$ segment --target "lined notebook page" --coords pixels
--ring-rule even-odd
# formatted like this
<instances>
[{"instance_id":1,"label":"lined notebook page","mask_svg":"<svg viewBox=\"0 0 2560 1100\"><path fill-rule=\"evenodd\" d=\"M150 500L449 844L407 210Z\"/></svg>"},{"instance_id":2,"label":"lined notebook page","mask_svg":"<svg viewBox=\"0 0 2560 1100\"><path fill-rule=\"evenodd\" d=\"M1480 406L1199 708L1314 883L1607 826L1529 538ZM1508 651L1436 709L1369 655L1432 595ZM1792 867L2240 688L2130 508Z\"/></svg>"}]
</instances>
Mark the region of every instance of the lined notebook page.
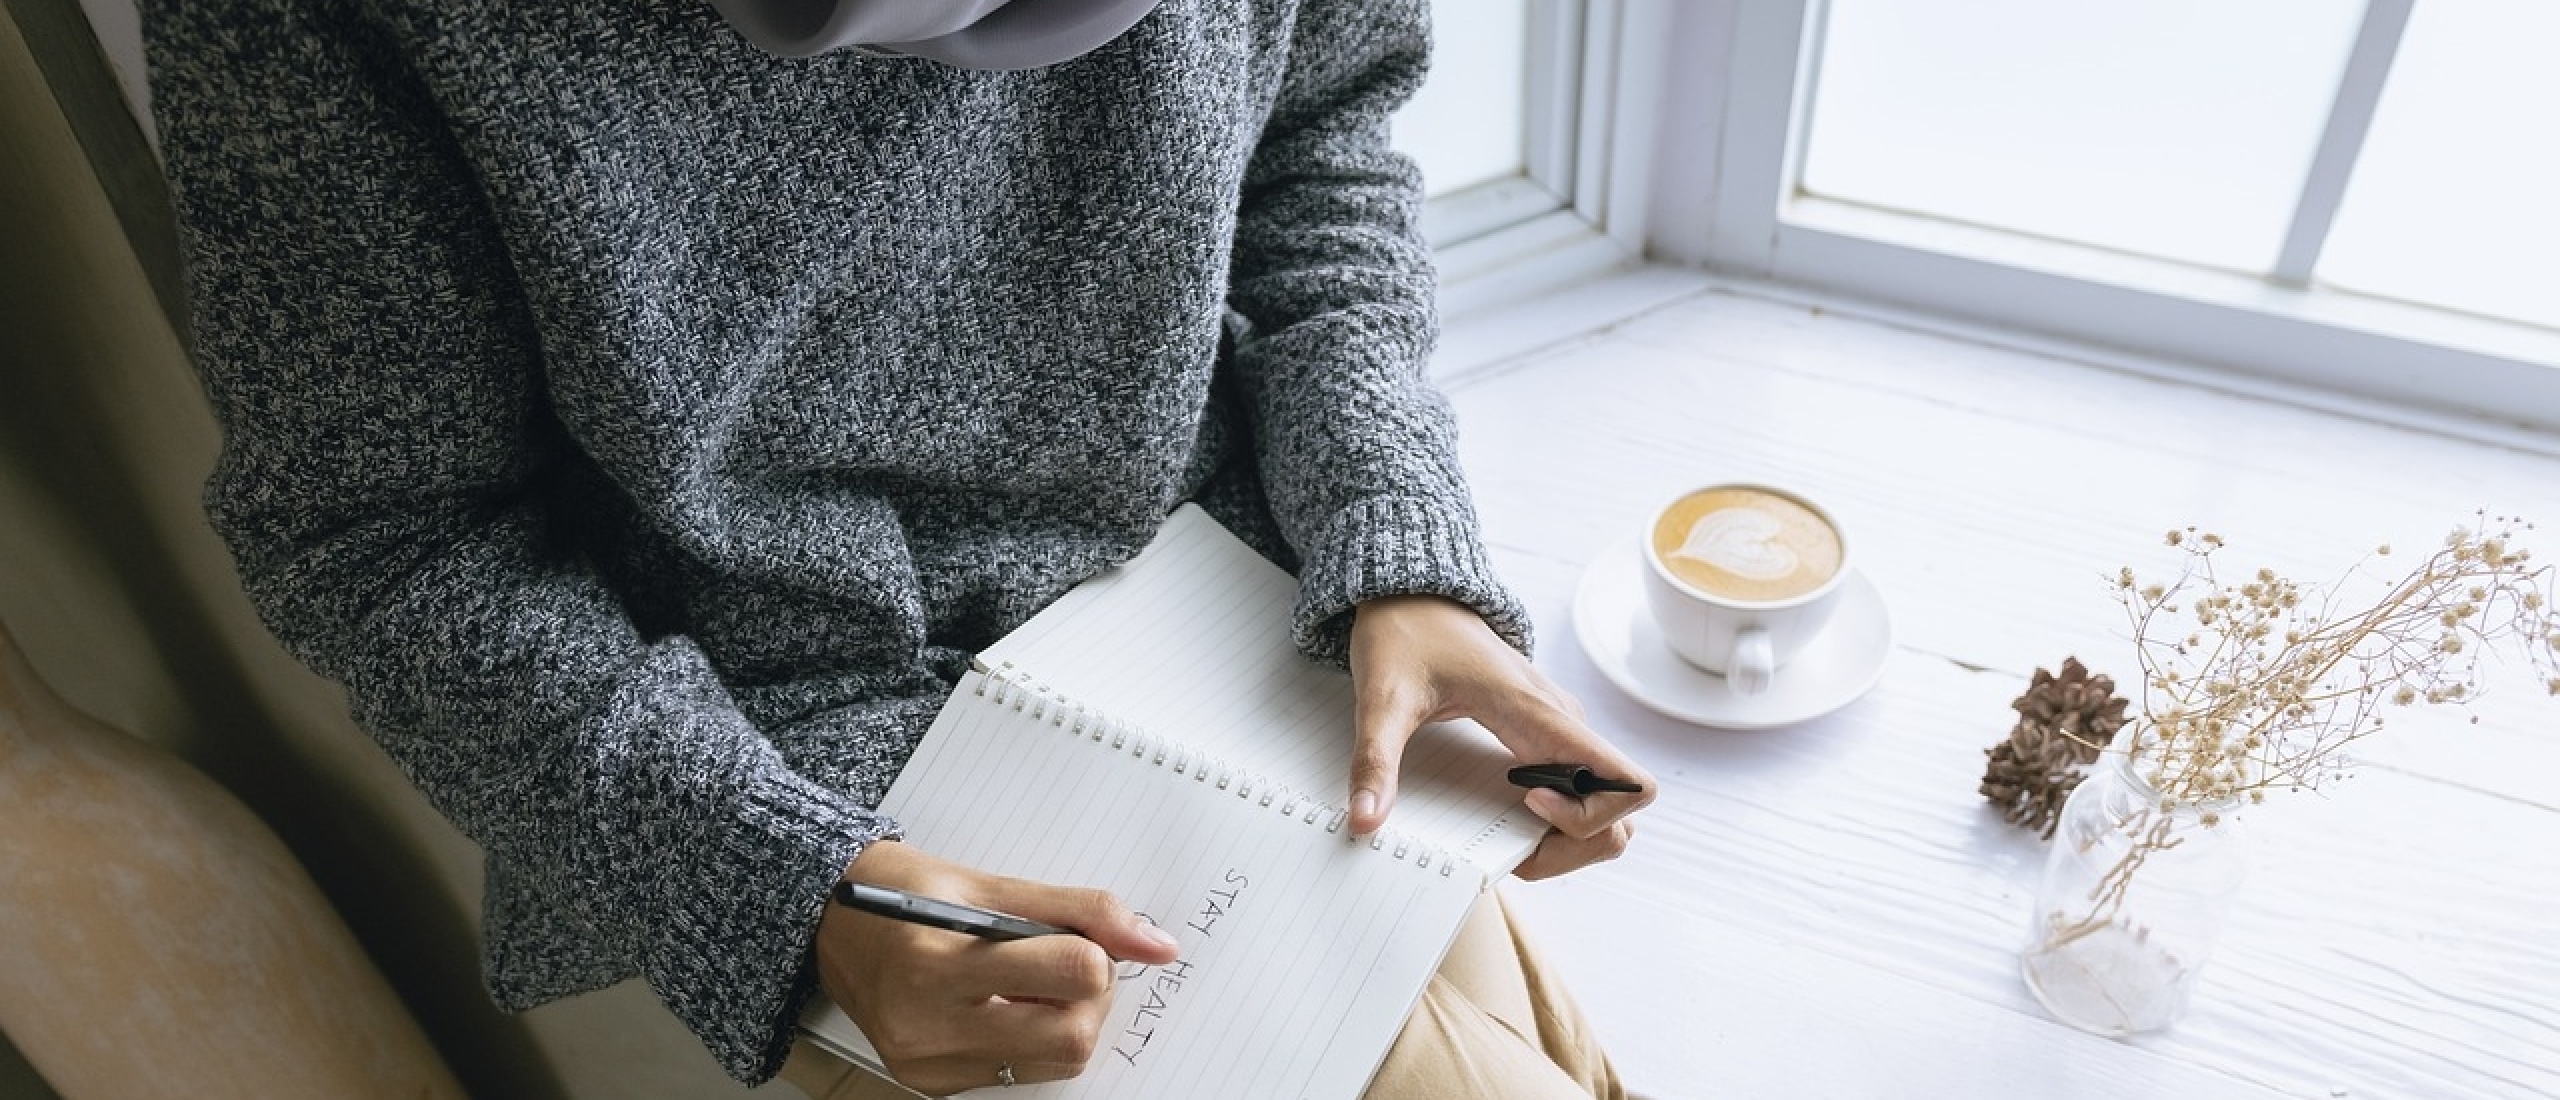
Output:
<instances>
[{"instance_id":1,"label":"lined notebook page","mask_svg":"<svg viewBox=\"0 0 2560 1100\"><path fill-rule=\"evenodd\" d=\"M1290 641L1290 616L1297 583L1191 504L1171 515L1157 539L1135 560L1080 585L980 655L990 665L1005 664L1065 696L1172 739L1187 743L1315 796L1337 810L1346 805L1353 745L1353 699L1348 675L1304 659ZM1489 876L1503 875L1531 852L1547 827L1526 809L1503 773L1516 761L1480 725L1460 720L1419 730L1403 758L1389 826L1436 848L1459 853Z\"/></svg>"},{"instance_id":2,"label":"lined notebook page","mask_svg":"<svg viewBox=\"0 0 2560 1100\"><path fill-rule=\"evenodd\" d=\"M1107 888L1177 937L1183 961L1163 968L1125 965L1101 1044L1081 1078L1006 1092L1007 1096L1195 1100L1200 1097L1350 1100L1363 1089L1480 891L1473 876L1423 867L1309 820L1310 808L1242 789L1236 777L1200 767L1195 756L1105 728L1072 710L970 674L882 804L920 849L989 871L1058 883ZM876 1056L849 1019L822 999L802 1024L830 1046L877 1066Z\"/></svg>"}]
</instances>

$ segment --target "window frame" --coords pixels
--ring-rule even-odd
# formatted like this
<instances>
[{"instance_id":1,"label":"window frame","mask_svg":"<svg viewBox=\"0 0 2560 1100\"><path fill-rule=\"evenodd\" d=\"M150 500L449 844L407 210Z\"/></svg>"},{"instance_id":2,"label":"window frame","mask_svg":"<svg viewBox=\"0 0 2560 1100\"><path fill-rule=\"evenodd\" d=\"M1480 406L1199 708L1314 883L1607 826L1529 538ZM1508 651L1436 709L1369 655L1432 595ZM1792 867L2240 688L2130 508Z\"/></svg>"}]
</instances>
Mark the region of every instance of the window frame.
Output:
<instances>
[{"instance_id":1,"label":"window frame","mask_svg":"<svg viewBox=\"0 0 2560 1100\"><path fill-rule=\"evenodd\" d=\"M1524 166L1522 172L1427 199L1423 213L1423 233L1435 248L1449 248L1573 206L1579 153L1574 142L1580 120L1583 35L1586 0L1529 0L1526 37Z\"/></svg>"},{"instance_id":2,"label":"window frame","mask_svg":"<svg viewBox=\"0 0 2560 1100\"><path fill-rule=\"evenodd\" d=\"M1439 303L1444 317L1472 314L1638 266L1645 260L1665 105L1677 102L1664 94L1672 28L1686 14L1687 0L1531 0L1526 170L1521 174L1429 200L1424 209L1425 236L1432 242L1441 280Z\"/></svg>"},{"instance_id":3,"label":"window frame","mask_svg":"<svg viewBox=\"0 0 2560 1100\"><path fill-rule=\"evenodd\" d=\"M1686 5L1664 46L1712 75L1662 86L1682 111L1713 115L1713 152L1661 171L1656 187L1688 197L1696 210L1663 219L1646 241L1650 254L1721 273L2233 372L2429 412L2452 412L2545 431L2560 429L2560 331L2344 291L2305 279L2334 214L2411 0L2372 0L2334 110L2274 277L2255 277L1821 198L1800 189L1800 160L1818 68L1823 0L1709 0Z\"/></svg>"}]
</instances>

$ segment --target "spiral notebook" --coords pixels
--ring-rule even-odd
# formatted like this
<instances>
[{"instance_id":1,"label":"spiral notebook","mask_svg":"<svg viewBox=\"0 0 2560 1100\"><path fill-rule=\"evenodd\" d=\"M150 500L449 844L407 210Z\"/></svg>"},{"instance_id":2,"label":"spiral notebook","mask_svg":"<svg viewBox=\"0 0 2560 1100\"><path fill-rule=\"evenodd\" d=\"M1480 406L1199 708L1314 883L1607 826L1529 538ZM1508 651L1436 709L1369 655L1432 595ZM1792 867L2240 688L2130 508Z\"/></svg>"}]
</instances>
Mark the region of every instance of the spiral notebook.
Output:
<instances>
[{"instance_id":1,"label":"spiral notebook","mask_svg":"<svg viewBox=\"0 0 2560 1100\"><path fill-rule=\"evenodd\" d=\"M1099 1049L1079 1079L1011 1090L1007 1096L1193 1100L1198 1097L1348 1100L1361 1094L1478 896L1529 854L1545 831L1503 776L1512 759L1482 727L1463 721L1425 726L1406 753L1388 829L1353 839L1345 808L1353 735L1349 677L1301 657L1288 640L1295 581L1188 504L1137 558L1081 585L981 654L882 803L920 849L997 873L1110 890L1179 940L1182 959L1160 968L1125 963ZM876 1070L876 1053L846 1015L820 997L801 1024L817 1043Z\"/></svg>"}]
</instances>

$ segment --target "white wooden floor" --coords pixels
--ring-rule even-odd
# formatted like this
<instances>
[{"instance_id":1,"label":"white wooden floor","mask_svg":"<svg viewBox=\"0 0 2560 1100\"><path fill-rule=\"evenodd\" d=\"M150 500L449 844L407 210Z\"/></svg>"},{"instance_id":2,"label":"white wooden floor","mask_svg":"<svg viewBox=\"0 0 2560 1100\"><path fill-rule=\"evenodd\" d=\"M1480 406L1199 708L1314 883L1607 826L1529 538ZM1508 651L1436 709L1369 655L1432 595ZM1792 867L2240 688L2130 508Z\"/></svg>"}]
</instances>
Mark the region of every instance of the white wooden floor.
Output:
<instances>
[{"instance_id":1,"label":"white wooden floor","mask_svg":"<svg viewBox=\"0 0 2560 1100\"><path fill-rule=\"evenodd\" d=\"M2519 675L2498 679L2475 727L2453 712L2395 725L2357 776L2324 794L2277 799L2253 815L2258 866L2184 1024L2128 1043L2095 1038L2049 1021L2019 981L2016 964L2041 846L2000 821L1974 792L1984 748L2005 734L2029 670L2075 653L2102 672L2132 667L2117 608L2100 575L2172 566L2161 533L2193 522L2225 535L2233 564L2270 564L2306 580L2331 576L2379 541L2426 547L2479 507L2543 518L2540 553L2560 556L2560 461L2532 446L2484 443L2143 377L1654 275L1624 281L1621 298L1671 302L1609 329L1516 355L1537 327L1514 316L1454 321L1442 364L1490 542L1542 626L1540 662L1668 784L1628 858L1551 884L1511 887L1635 1088L1651 1098L1990 1097L2560 1097L2560 705ZM1840 513L1895 613L1898 647L1877 690L1842 713L1801 727L1746 735L1700 730L1657 717L1614 692L1575 648L1569 600L1583 564L1634 529L1646 507L1684 486L1733 477L1796 485Z\"/></svg>"}]
</instances>

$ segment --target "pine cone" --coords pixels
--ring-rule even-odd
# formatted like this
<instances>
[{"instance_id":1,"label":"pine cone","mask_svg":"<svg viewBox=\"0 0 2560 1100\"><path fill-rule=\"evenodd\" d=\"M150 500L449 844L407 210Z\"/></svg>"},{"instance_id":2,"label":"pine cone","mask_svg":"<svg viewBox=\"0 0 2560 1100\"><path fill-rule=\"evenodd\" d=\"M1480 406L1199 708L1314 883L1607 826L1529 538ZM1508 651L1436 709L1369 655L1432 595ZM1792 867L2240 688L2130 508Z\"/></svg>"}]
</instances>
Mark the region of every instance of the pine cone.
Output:
<instances>
[{"instance_id":1,"label":"pine cone","mask_svg":"<svg viewBox=\"0 0 2560 1100\"><path fill-rule=\"evenodd\" d=\"M2038 667L2026 692L2011 704L2020 716L2007 739L1985 751L1989 761L1979 791L2001 809L2007 822L2038 830L2048 840L2053 833L2063 801L2105 744L2125 725L2128 700L2115 696L2111 677L2093 675L2075 658L2067 658L2058 677Z\"/></svg>"}]
</instances>

